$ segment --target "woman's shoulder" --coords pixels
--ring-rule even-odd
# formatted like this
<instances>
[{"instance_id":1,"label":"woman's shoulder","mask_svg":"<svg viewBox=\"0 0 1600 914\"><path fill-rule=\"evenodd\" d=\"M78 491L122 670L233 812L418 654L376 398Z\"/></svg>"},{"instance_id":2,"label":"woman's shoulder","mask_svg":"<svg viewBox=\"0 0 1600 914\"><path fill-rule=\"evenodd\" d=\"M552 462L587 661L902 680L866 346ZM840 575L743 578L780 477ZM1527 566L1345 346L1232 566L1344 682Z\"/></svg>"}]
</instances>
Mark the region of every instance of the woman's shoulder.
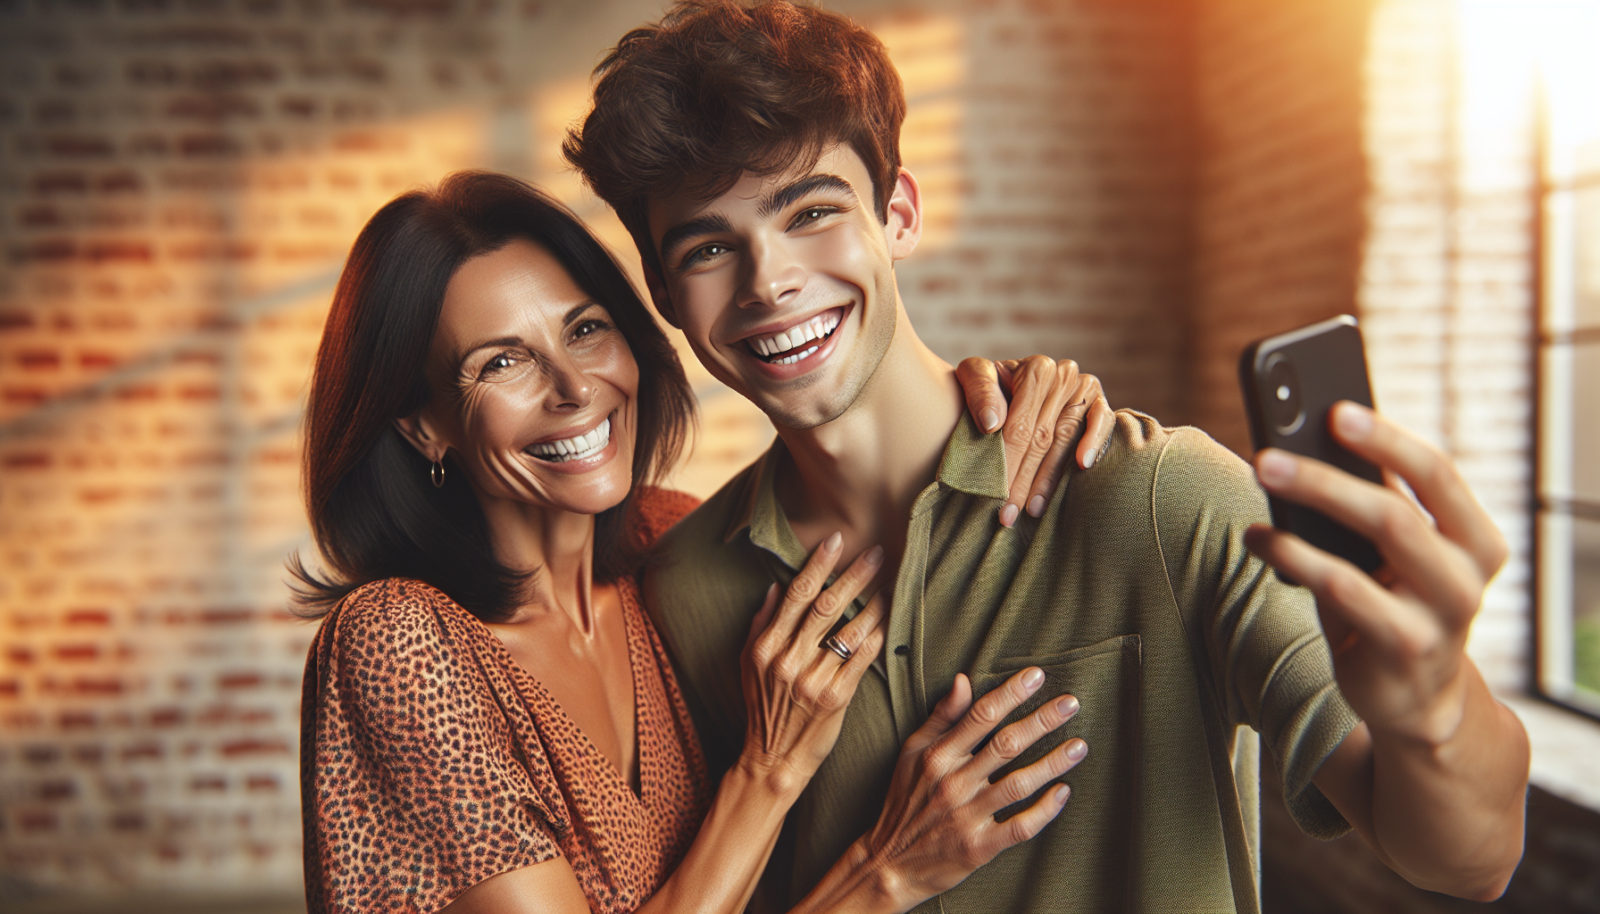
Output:
<instances>
[{"instance_id":1,"label":"woman's shoulder","mask_svg":"<svg viewBox=\"0 0 1600 914\"><path fill-rule=\"evenodd\" d=\"M684 492L652 486L642 486L635 495L635 521L641 544L647 549L682 518L700 505L701 499Z\"/></svg>"},{"instance_id":2,"label":"woman's shoulder","mask_svg":"<svg viewBox=\"0 0 1600 914\"><path fill-rule=\"evenodd\" d=\"M345 643L376 638L392 644L397 637L435 639L445 636L448 621L459 615L471 615L440 590L420 580L395 577L370 582L357 588L345 597L323 624L338 641Z\"/></svg>"}]
</instances>

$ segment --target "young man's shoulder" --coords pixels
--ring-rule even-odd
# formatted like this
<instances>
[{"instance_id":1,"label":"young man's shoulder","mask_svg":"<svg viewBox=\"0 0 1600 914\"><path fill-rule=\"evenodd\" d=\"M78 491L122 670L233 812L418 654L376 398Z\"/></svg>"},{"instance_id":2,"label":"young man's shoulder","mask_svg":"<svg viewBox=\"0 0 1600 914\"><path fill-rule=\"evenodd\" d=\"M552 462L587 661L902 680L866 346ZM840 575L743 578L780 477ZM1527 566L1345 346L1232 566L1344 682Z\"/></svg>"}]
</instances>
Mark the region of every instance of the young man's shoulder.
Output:
<instances>
[{"instance_id":1,"label":"young man's shoulder","mask_svg":"<svg viewBox=\"0 0 1600 914\"><path fill-rule=\"evenodd\" d=\"M1135 498L1142 501L1151 498L1155 492L1259 494L1251 469L1240 457L1198 428L1187 426L1166 426L1147 414L1123 408L1116 413L1114 429L1091 470L1075 470L1067 489L1078 488L1077 496L1092 495L1122 499Z\"/></svg>"}]
</instances>

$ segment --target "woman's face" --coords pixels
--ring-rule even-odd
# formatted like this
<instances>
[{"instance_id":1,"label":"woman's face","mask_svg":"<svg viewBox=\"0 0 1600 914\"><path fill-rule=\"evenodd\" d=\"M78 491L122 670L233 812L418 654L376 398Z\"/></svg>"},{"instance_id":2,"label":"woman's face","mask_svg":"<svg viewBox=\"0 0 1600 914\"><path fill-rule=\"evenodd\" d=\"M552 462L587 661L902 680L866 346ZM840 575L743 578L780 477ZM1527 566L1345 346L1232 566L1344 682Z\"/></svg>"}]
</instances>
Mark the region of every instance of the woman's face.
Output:
<instances>
[{"instance_id":1,"label":"woman's face","mask_svg":"<svg viewBox=\"0 0 1600 914\"><path fill-rule=\"evenodd\" d=\"M627 343L604 306L586 295L549 251L520 238L497 251L467 260L449 282L427 369L434 395L417 418L455 454L452 469L464 472L487 511L493 501L511 501L595 515L620 503L631 487L638 368Z\"/></svg>"}]
</instances>

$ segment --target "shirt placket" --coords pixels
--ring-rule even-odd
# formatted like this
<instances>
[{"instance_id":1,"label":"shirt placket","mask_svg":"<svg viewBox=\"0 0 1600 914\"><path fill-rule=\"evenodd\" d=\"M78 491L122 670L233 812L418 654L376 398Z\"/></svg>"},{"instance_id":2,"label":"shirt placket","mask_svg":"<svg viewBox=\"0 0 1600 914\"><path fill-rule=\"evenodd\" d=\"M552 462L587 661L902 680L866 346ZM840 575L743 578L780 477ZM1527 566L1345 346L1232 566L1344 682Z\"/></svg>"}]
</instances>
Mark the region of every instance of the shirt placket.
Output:
<instances>
[{"instance_id":1,"label":"shirt placket","mask_svg":"<svg viewBox=\"0 0 1600 914\"><path fill-rule=\"evenodd\" d=\"M887 627L888 680L893 717L899 741L903 744L925 719L926 698L923 671L923 653L925 589L934 507L941 493L941 486L936 481L920 494L913 506L907 532L906 545L897 576Z\"/></svg>"}]
</instances>

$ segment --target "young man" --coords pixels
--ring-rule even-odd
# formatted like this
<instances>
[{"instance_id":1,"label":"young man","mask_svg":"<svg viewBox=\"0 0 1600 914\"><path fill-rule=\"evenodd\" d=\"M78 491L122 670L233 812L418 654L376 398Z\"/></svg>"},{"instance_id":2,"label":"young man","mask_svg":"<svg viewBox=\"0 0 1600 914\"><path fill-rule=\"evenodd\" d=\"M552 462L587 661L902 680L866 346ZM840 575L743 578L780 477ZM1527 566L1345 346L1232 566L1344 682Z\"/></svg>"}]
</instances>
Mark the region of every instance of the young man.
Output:
<instances>
[{"instance_id":1,"label":"young man","mask_svg":"<svg viewBox=\"0 0 1600 914\"><path fill-rule=\"evenodd\" d=\"M1335 413L1335 432L1347 446L1408 480L1437 522L1436 529L1398 493L1275 451L1258 455L1255 473L1204 435L1124 411L1095 471L1076 475L1011 528L994 518L1005 493L1003 444L965 419L953 371L918 339L896 285L894 265L917 247L923 206L916 179L898 164L904 93L880 42L847 20L810 7L709 0L678 5L658 25L631 31L598 69L594 111L567 142L568 157L633 232L660 312L680 327L709 371L764 409L779 430L773 448L669 534L646 587L657 626L673 653L713 763L726 760L743 733L737 656L768 584L791 580L809 550L837 529L849 555L882 544L890 604L886 653L860 687L835 750L789 817L791 827L768 869L768 898L781 904L804 893L858 836L871 833L902 742L951 690L984 691L1026 665L1042 666L1049 678L1036 703L1070 691L1082 708L1071 722L1018 758L1023 765L1078 735L1090 754L1066 779L1073 789L1067 811L1033 841L1010 849L929 906L929 911L1257 910L1254 783L1234 779L1238 724L1264 735L1298 824L1325 838L1354 827L1398 873L1426 888L1482 899L1499 896L1520 857L1528 746L1519 722L1491 697L1463 647L1485 583L1504 560L1505 544L1445 458L1373 413L1346 405ZM1290 536L1270 531L1257 479L1275 493L1322 509L1376 540L1388 562L1378 581ZM1310 588L1287 587L1251 551Z\"/></svg>"}]
</instances>

